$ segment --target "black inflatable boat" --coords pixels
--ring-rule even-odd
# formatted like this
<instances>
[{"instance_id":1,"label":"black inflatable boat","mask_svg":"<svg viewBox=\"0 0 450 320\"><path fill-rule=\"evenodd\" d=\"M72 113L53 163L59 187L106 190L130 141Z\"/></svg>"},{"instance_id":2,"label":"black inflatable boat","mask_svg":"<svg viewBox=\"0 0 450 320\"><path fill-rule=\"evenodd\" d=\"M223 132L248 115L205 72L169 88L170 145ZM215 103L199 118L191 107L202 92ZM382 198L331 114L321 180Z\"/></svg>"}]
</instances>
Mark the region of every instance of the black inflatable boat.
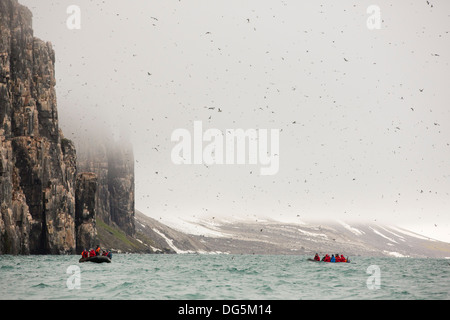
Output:
<instances>
[{"instance_id":1,"label":"black inflatable boat","mask_svg":"<svg viewBox=\"0 0 450 320\"><path fill-rule=\"evenodd\" d=\"M81 258L78 263L87 262L102 263L106 262L107 263L111 263L111 260L106 256L93 256L95 257Z\"/></svg>"}]
</instances>

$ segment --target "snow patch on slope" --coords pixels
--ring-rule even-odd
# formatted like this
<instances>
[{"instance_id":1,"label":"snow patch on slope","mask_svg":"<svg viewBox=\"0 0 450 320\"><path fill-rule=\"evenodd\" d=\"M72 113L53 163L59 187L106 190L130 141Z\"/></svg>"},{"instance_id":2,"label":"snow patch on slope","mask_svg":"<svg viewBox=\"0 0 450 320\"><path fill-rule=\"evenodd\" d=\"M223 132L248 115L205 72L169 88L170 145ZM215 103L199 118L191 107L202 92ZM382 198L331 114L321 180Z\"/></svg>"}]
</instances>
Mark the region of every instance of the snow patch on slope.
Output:
<instances>
[{"instance_id":1,"label":"snow patch on slope","mask_svg":"<svg viewBox=\"0 0 450 320\"><path fill-rule=\"evenodd\" d=\"M364 233L364 232L356 228L352 227L344 222L342 221L338 221L342 226L354 234L358 236L363 235Z\"/></svg>"},{"instance_id":2,"label":"snow patch on slope","mask_svg":"<svg viewBox=\"0 0 450 320\"><path fill-rule=\"evenodd\" d=\"M170 248L171 248L177 253L195 253L195 251L189 251L191 250L186 251L179 249L173 244L173 240L168 238L166 235L157 229L156 228L152 228L153 231L162 237L166 241Z\"/></svg>"},{"instance_id":3,"label":"snow patch on slope","mask_svg":"<svg viewBox=\"0 0 450 320\"><path fill-rule=\"evenodd\" d=\"M165 218L163 222L168 226L180 232L187 234L196 235L200 235L212 237L226 237L230 235L228 235L218 230L217 231L219 224L213 223L198 219L197 221L192 221L184 220L179 218L175 219L169 219Z\"/></svg>"},{"instance_id":4,"label":"snow patch on slope","mask_svg":"<svg viewBox=\"0 0 450 320\"><path fill-rule=\"evenodd\" d=\"M391 256L396 257L402 258L403 257L409 257L409 256L401 254L402 253L395 252L391 252L384 250L383 252Z\"/></svg>"},{"instance_id":5,"label":"snow patch on slope","mask_svg":"<svg viewBox=\"0 0 450 320\"><path fill-rule=\"evenodd\" d=\"M378 227L390 233L398 238L399 238L399 240L404 242L406 241L404 237L395 233L388 229L384 227L380 226Z\"/></svg>"},{"instance_id":6,"label":"snow patch on slope","mask_svg":"<svg viewBox=\"0 0 450 320\"><path fill-rule=\"evenodd\" d=\"M313 237L320 238L328 239L327 235L322 233L316 233L310 232L297 228L298 231L303 234L309 236Z\"/></svg>"},{"instance_id":7,"label":"snow patch on slope","mask_svg":"<svg viewBox=\"0 0 450 320\"><path fill-rule=\"evenodd\" d=\"M397 243L398 243L398 242L391 238L383 234L372 227L369 227L373 232L382 237L390 241L390 242Z\"/></svg>"},{"instance_id":8,"label":"snow patch on slope","mask_svg":"<svg viewBox=\"0 0 450 320\"><path fill-rule=\"evenodd\" d=\"M436 241L435 240L424 236L419 235L415 233L395 227L391 226L390 228L396 231L397 232L402 233L408 236L413 237L424 240L432 241Z\"/></svg>"}]
</instances>

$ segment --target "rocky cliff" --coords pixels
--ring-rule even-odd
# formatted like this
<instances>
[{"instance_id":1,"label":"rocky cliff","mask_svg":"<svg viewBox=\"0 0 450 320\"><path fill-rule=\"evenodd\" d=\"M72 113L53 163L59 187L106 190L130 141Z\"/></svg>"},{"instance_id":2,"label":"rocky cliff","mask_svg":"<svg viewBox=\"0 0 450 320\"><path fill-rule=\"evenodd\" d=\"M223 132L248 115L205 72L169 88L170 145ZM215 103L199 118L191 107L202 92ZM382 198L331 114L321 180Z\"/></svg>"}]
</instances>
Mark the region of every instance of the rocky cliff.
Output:
<instances>
[{"instance_id":1,"label":"rocky cliff","mask_svg":"<svg viewBox=\"0 0 450 320\"><path fill-rule=\"evenodd\" d=\"M97 243L96 214L96 199L97 201L96 193L98 186L97 175L93 173L87 172L78 175L76 181L75 207L76 213L75 230L76 228L76 251L80 254L84 249L88 250L95 247Z\"/></svg>"},{"instance_id":2,"label":"rocky cliff","mask_svg":"<svg viewBox=\"0 0 450 320\"><path fill-rule=\"evenodd\" d=\"M115 225L125 232L128 236L135 237L135 225L134 221L135 209L134 157L131 143L125 140L113 141L110 137L113 135L104 136L97 134L92 134L89 142L79 143L77 148L78 152L77 166L80 171L93 172L98 176L98 185L96 203L96 216L108 225Z\"/></svg>"},{"instance_id":3,"label":"rocky cliff","mask_svg":"<svg viewBox=\"0 0 450 320\"><path fill-rule=\"evenodd\" d=\"M31 253L50 253L54 254L72 252L75 247L75 195L76 158L73 144L63 136L58 126L54 71L55 55L51 44L33 37L31 12L15 0L1 0L0 5L0 184L1 215L0 220L0 253L26 254Z\"/></svg>"},{"instance_id":4,"label":"rocky cliff","mask_svg":"<svg viewBox=\"0 0 450 320\"><path fill-rule=\"evenodd\" d=\"M114 142L111 134L101 135L93 132L78 142L79 152L75 150L74 143L64 137L59 127L55 86L55 55L51 43L41 41L33 36L32 15L29 9L19 4L17 0L0 0L0 206L0 254L60 254L80 252L84 248L90 248L99 243L106 247L116 246L132 252L154 252L142 240L136 240L134 198L134 159L131 144L122 138ZM145 242L153 244L152 240L142 236Z\"/></svg>"},{"instance_id":5,"label":"rocky cliff","mask_svg":"<svg viewBox=\"0 0 450 320\"><path fill-rule=\"evenodd\" d=\"M88 237L95 237L95 220L91 220L95 211L90 210L90 219L85 219L86 209L95 197L86 193L96 187L83 188L86 184L78 181L79 192L81 200L78 219L76 211L76 184L77 180L76 155L74 144L63 136L62 132L59 128L55 87L55 55L51 43L42 41L33 36L31 11L14 0L1 0L0 5L0 200L1 205L0 226L0 253L21 254L54 254L75 253L77 238L94 241ZM77 232L76 219L82 228L81 233ZM79 181L86 180L86 176L80 175Z\"/></svg>"}]
</instances>

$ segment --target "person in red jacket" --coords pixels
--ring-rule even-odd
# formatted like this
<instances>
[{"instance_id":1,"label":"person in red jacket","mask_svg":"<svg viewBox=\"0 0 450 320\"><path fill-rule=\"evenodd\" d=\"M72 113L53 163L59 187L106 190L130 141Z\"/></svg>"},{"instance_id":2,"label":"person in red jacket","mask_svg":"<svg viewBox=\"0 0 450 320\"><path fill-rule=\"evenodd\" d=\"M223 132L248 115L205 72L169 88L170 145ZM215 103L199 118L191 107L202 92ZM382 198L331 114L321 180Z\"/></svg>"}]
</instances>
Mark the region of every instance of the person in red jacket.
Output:
<instances>
[{"instance_id":1,"label":"person in red jacket","mask_svg":"<svg viewBox=\"0 0 450 320\"><path fill-rule=\"evenodd\" d=\"M341 262L347 262L347 259L341 254L340 258Z\"/></svg>"},{"instance_id":2,"label":"person in red jacket","mask_svg":"<svg viewBox=\"0 0 450 320\"><path fill-rule=\"evenodd\" d=\"M341 262L341 259L338 253L337 255L336 253L335 258L335 262Z\"/></svg>"},{"instance_id":3,"label":"person in red jacket","mask_svg":"<svg viewBox=\"0 0 450 320\"><path fill-rule=\"evenodd\" d=\"M84 249L81 254L82 256L82 258L87 258L88 256L88 251L85 249Z\"/></svg>"},{"instance_id":4,"label":"person in red jacket","mask_svg":"<svg viewBox=\"0 0 450 320\"><path fill-rule=\"evenodd\" d=\"M327 253L322 260L322 261L326 262L330 262L331 260L329 255Z\"/></svg>"},{"instance_id":5,"label":"person in red jacket","mask_svg":"<svg viewBox=\"0 0 450 320\"><path fill-rule=\"evenodd\" d=\"M95 257L96 255L95 250L93 249L91 249L89 253L89 257Z\"/></svg>"},{"instance_id":6,"label":"person in red jacket","mask_svg":"<svg viewBox=\"0 0 450 320\"><path fill-rule=\"evenodd\" d=\"M318 254L316 253L314 257L315 262L316 261L320 261L320 258Z\"/></svg>"}]
</instances>

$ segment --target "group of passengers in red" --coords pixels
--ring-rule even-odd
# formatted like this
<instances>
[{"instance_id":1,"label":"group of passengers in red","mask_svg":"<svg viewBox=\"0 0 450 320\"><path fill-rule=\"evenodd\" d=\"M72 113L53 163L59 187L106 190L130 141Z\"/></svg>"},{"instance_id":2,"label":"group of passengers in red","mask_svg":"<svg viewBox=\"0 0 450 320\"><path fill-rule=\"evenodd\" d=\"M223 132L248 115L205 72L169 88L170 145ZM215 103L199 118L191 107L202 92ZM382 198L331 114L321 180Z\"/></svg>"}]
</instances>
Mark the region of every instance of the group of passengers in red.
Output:
<instances>
[{"instance_id":1,"label":"group of passengers in red","mask_svg":"<svg viewBox=\"0 0 450 320\"><path fill-rule=\"evenodd\" d=\"M81 254L83 259L84 258L99 256L106 256L111 259L112 255L111 252L104 250L102 251L99 245L96 246L98 247L94 250L95 249L90 249L90 251L88 251L85 249L84 249Z\"/></svg>"},{"instance_id":2,"label":"group of passengers in red","mask_svg":"<svg viewBox=\"0 0 450 320\"><path fill-rule=\"evenodd\" d=\"M334 253L331 257L327 254L321 259L319 255L316 252L314 259L315 261L334 262L349 262L351 261L347 258L345 258L342 254L340 255L338 254L334 255Z\"/></svg>"}]
</instances>

